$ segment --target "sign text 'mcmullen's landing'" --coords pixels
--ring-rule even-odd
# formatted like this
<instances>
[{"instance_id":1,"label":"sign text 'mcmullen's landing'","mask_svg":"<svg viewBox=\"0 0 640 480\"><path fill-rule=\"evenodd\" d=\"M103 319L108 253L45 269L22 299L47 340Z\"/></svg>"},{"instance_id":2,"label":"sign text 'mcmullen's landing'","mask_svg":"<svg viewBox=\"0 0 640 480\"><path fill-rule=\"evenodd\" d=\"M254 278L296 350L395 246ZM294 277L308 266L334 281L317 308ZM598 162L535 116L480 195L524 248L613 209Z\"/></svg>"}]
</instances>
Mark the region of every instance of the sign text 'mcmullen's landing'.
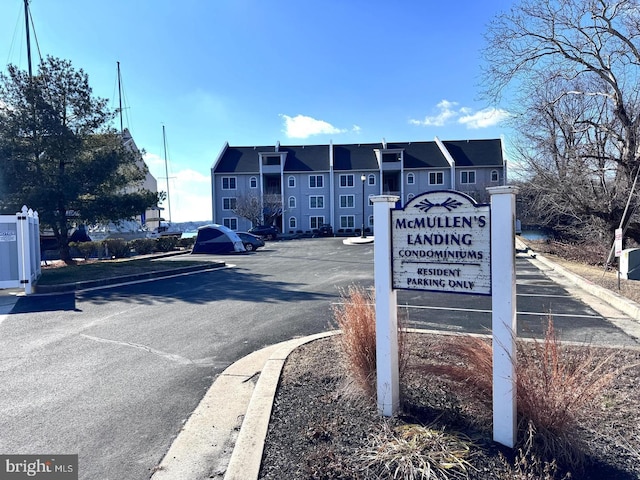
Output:
<instances>
[{"instance_id":1,"label":"sign text 'mcmullen's landing'","mask_svg":"<svg viewBox=\"0 0 640 480\"><path fill-rule=\"evenodd\" d=\"M426 193L414 198L402 210L393 210L391 215L392 241L392 258L393 288L403 289L474 294L491 294L490 235L490 206L476 204L473 199L462 193L453 191L438 191Z\"/></svg>"}]
</instances>

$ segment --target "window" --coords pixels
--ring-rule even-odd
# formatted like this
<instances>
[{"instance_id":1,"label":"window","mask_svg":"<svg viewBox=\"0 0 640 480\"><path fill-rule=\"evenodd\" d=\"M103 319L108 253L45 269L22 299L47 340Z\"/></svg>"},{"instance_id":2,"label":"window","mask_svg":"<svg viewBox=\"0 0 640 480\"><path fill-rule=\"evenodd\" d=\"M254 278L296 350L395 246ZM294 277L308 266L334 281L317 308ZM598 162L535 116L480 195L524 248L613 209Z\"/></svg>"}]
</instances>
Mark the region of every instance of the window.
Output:
<instances>
[{"instance_id":1,"label":"window","mask_svg":"<svg viewBox=\"0 0 640 480\"><path fill-rule=\"evenodd\" d=\"M429 175L429 184L432 185L443 185L444 183L444 178L443 172L430 172Z\"/></svg>"},{"instance_id":2,"label":"window","mask_svg":"<svg viewBox=\"0 0 640 480\"><path fill-rule=\"evenodd\" d=\"M368 218L368 226L371 227L374 225L374 216L372 215L371 214Z\"/></svg>"},{"instance_id":3,"label":"window","mask_svg":"<svg viewBox=\"0 0 640 480\"><path fill-rule=\"evenodd\" d=\"M293 176L289 176L288 179L288 185L290 188L294 188L295 186L295 177Z\"/></svg>"},{"instance_id":4,"label":"window","mask_svg":"<svg viewBox=\"0 0 640 480\"><path fill-rule=\"evenodd\" d=\"M223 218L223 225L228 228L235 231L238 227L237 218Z\"/></svg>"},{"instance_id":5,"label":"window","mask_svg":"<svg viewBox=\"0 0 640 480\"><path fill-rule=\"evenodd\" d=\"M353 187L354 185L354 175L352 174L341 174L339 177L340 187Z\"/></svg>"},{"instance_id":6,"label":"window","mask_svg":"<svg viewBox=\"0 0 640 480\"><path fill-rule=\"evenodd\" d=\"M407 176L407 184L411 185L415 184L415 175L412 173L408 173Z\"/></svg>"},{"instance_id":7,"label":"window","mask_svg":"<svg viewBox=\"0 0 640 480\"><path fill-rule=\"evenodd\" d=\"M461 171L460 182L462 184L475 184L475 171Z\"/></svg>"},{"instance_id":8,"label":"window","mask_svg":"<svg viewBox=\"0 0 640 480\"><path fill-rule=\"evenodd\" d=\"M234 210L236 207L236 198L234 197L225 197L221 200L223 200L223 210Z\"/></svg>"},{"instance_id":9,"label":"window","mask_svg":"<svg viewBox=\"0 0 640 480\"><path fill-rule=\"evenodd\" d=\"M413 193L409 193L407 196L407 201L409 201L414 198L414 194Z\"/></svg>"},{"instance_id":10,"label":"window","mask_svg":"<svg viewBox=\"0 0 640 480\"><path fill-rule=\"evenodd\" d=\"M222 177L222 189L225 190L235 190L236 188L236 177Z\"/></svg>"},{"instance_id":11,"label":"window","mask_svg":"<svg viewBox=\"0 0 640 480\"><path fill-rule=\"evenodd\" d=\"M323 176L321 175L310 175L309 178L309 187L312 188L322 188L323 186Z\"/></svg>"},{"instance_id":12,"label":"window","mask_svg":"<svg viewBox=\"0 0 640 480\"><path fill-rule=\"evenodd\" d=\"M340 203L340 208L354 208L355 204L355 196L353 195L340 195L339 199Z\"/></svg>"},{"instance_id":13,"label":"window","mask_svg":"<svg viewBox=\"0 0 640 480\"><path fill-rule=\"evenodd\" d=\"M296 208L296 199L294 196L290 196L288 200L288 204L290 209Z\"/></svg>"},{"instance_id":14,"label":"window","mask_svg":"<svg viewBox=\"0 0 640 480\"><path fill-rule=\"evenodd\" d=\"M324 197L322 196L310 196L309 199L309 208L312 209L319 209L324 208Z\"/></svg>"},{"instance_id":15,"label":"window","mask_svg":"<svg viewBox=\"0 0 640 480\"><path fill-rule=\"evenodd\" d=\"M273 156L264 156L262 157L263 163L263 165L269 166L280 165L281 159L280 155L275 156L271 155Z\"/></svg>"},{"instance_id":16,"label":"window","mask_svg":"<svg viewBox=\"0 0 640 480\"><path fill-rule=\"evenodd\" d=\"M324 224L325 223L324 218L324 216L311 216L310 219L310 228L312 229L316 229L320 227L320 225Z\"/></svg>"},{"instance_id":17,"label":"window","mask_svg":"<svg viewBox=\"0 0 640 480\"><path fill-rule=\"evenodd\" d=\"M491 182L495 182L494 183L499 181L499 172L496 170L492 170L491 173Z\"/></svg>"},{"instance_id":18,"label":"window","mask_svg":"<svg viewBox=\"0 0 640 480\"><path fill-rule=\"evenodd\" d=\"M297 227L297 221L295 217L290 217L289 220L289 228L294 229Z\"/></svg>"},{"instance_id":19,"label":"window","mask_svg":"<svg viewBox=\"0 0 640 480\"><path fill-rule=\"evenodd\" d=\"M255 177L251 177L250 180L250 188L257 188L257 178Z\"/></svg>"},{"instance_id":20,"label":"window","mask_svg":"<svg viewBox=\"0 0 640 480\"><path fill-rule=\"evenodd\" d=\"M376 176L373 174L369 174L368 177L368 185L370 185L371 186L376 184Z\"/></svg>"},{"instance_id":21,"label":"window","mask_svg":"<svg viewBox=\"0 0 640 480\"><path fill-rule=\"evenodd\" d=\"M340 228L354 228L355 224L355 217L352 215L342 215L344 216L340 216Z\"/></svg>"}]
</instances>

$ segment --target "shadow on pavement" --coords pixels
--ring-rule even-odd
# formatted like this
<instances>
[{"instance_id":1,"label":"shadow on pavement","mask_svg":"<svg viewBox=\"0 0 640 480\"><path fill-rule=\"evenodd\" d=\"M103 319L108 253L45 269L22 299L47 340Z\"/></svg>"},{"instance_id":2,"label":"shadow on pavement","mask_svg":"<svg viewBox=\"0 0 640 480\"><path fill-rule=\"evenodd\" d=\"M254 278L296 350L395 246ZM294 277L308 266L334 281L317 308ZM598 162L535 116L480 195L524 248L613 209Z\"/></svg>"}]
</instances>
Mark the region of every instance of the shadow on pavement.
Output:
<instances>
[{"instance_id":1,"label":"shadow on pavement","mask_svg":"<svg viewBox=\"0 0 640 480\"><path fill-rule=\"evenodd\" d=\"M75 295L73 291L61 294L53 295L34 295L19 297L10 314L28 313L52 311L76 311Z\"/></svg>"}]
</instances>

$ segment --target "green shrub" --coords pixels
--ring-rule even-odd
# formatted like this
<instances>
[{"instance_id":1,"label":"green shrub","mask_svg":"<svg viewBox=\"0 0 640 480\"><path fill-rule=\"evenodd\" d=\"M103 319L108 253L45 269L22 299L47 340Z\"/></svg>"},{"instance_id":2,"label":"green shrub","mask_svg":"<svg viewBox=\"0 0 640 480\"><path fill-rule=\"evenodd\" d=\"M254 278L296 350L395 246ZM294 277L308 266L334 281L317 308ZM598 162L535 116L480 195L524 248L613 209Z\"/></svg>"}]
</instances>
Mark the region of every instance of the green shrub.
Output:
<instances>
[{"instance_id":1,"label":"green shrub","mask_svg":"<svg viewBox=\"0 0 640 480\"><path fill-rule=\"evenodd\" d=\"M103 246L101 242L91 241L89 242L73 242L69 243L69 247L78 251L82 258L86 260L89 258L93 258L100 257L103 249Z\"/></svg>"},{"instance_id":2,"label":"green shrub","mask_svg":"<svg viewBox=\"0 0 640 480\"><path fill-rule=\"evenodd\" d=\"M103 243L107 251L107 255L116 258L125 258L129 256L130 252L130 248L128 243L124 239L118 238L110 238L103 241Z\"/></svg>"},{"instance_id":3,"label":"green shrub","mask_svg":"<svg viewBox=\"0 0 640 480\"><path fill-rule=\"evenodd\" d=\"M188 237L186 238L180 238L178 241L178 246L185 249L191 249L195 243L196 238L194 237Z\"/></svg>"},{"instance_id":4,"label":"green shrub","mask_svg":"<svg viewBox=\"0 0 640 480\"><path fill-rule=\"evenodd\" d=\"M178 238L173 236L168 236L164 237L157 238L156 245L156 250L160 252L166 252L173 251L176 247L178 242Z\"/></svg>"},{"instance_id":5,"label":"green shrub","mask_svg":"<svg viewBox=\"0 0 640 480\"><path fill-rule=\"evenodd\" d=\"M139 255L144 255L148 254L153 253L156 247L156 240L147 238L139 238L131 241L129 243L130 248L134 250Z\"/></svg>"}]
</instances>

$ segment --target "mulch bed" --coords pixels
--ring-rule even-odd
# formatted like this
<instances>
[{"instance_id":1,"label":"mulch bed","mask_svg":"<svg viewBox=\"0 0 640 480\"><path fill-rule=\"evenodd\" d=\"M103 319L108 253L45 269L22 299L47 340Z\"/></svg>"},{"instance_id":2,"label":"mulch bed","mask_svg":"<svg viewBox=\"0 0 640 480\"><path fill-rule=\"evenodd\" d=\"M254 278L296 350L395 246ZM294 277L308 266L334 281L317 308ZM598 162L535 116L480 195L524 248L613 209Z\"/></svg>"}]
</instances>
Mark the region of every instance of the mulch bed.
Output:
<instances>
[{"instance_id":1,"label":"mulch bed","mask_svg":"<svg viewBox=\"0 0 640 480\"><path fill-rule=\"evenodd\" d=\"M348 378L342 359L338 335L313 342L294 351L286 362L276 397L266 440L260 479L347 479L394 478L390 476L377 477L379 471L373 466L368 467L366 457L371 454L372 439L388 427L400 432L403 425L428 425L432 428L461 435L470 440L471 447L465 458L465 469L445 472L447 476L433 476L429 478L517 479L561 478L568 473L561 465L555 470L538 457L522 456L492 441L490 403L473 395L464 394L464 390L445 378L409 370L402 382L402 412L390 419L382 419L377 413L375 402L363 395ZM636 365L622 371L580 422L576 435L587 462L584 471L571 471L571 478L594 479L640 479L640 349L630 349L614 351L613 367ZM410 363L414 366L429 360L429 353L442 337L438 335L410 334ZM603 355L613 353L603 348Z\"/></svg>"}]
</instances>

